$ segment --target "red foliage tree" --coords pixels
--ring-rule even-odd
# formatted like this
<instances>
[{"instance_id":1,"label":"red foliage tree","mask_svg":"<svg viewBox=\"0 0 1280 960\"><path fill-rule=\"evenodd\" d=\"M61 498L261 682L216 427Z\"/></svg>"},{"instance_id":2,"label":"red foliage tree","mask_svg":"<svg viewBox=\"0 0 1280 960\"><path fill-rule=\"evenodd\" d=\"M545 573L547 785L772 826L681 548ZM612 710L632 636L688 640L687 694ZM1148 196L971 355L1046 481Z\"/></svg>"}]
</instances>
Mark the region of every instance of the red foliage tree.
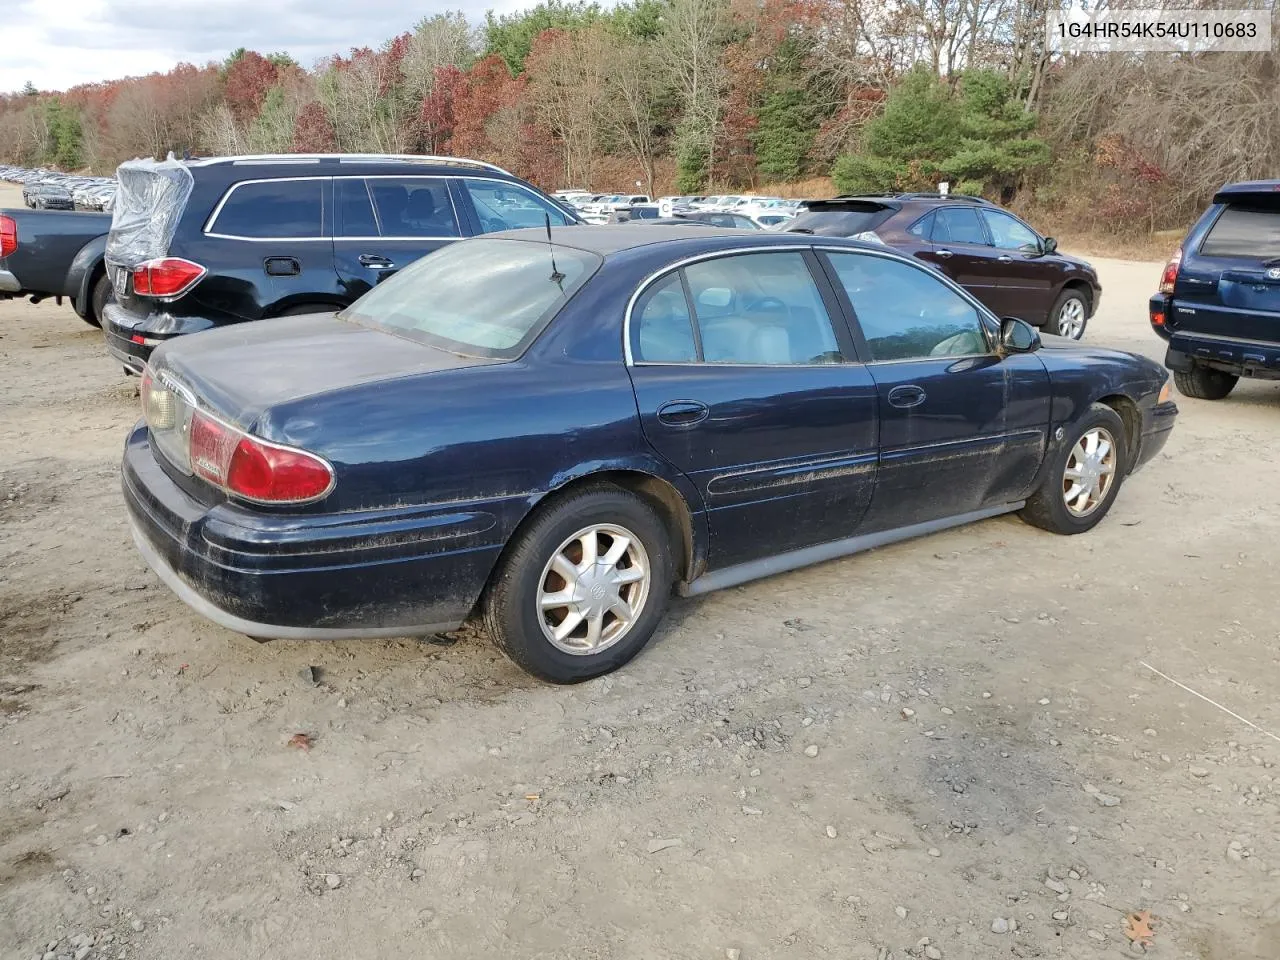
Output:
<instances>
[{"instance_id":1,"label":"red foliage tree","mask_svg":"<svg viewBox=\"0 0 1280 960\"><path fill-rule=\"evenodd\" d=\"M224 99L238 121L245 122L257 116L268 92L279 80L279 69L274 63L254 51L246 51L227 68L224 77Z\"/></svg>"},{"instance_id":2,"label":"red foliage tree","mask_svg":"<svg viewBox=\"0 0 1280 960\"><path fill-rule=\"evenodd\" d=\"M305 153L320 153L333 151L337 145L333 128L329 121L321 104L313 101L303 106L296 117L291 147L294 152Z\"/></svg>"}]
</instances>

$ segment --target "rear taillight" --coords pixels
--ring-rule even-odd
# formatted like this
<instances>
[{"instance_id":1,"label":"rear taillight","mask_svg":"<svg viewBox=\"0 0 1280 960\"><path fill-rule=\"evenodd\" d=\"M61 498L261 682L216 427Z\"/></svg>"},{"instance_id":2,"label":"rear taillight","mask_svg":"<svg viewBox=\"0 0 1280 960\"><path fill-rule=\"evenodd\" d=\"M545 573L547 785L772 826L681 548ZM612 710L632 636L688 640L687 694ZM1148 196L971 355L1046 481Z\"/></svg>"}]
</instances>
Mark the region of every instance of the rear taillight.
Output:
<instances>
[{"instance_id":1,"label":"rear taillight","mask_svg":"<svg viewBox=\"0 0 1280 960\"><path fill-rule=\"evenodd\" d=\"M4 258L15 252L18 246L17 223L12 217L0 215L0 258Z\"/></svg>"},{"instance_id":2,"label":"rear taillight","mask_svg":"<svg viewBox=\"0 0 1280 960\"><path fill-rule=\"evenodd\" d=\"M146 261L135 266L133 272L133 293L139 296L166 298L175 298L184 294L200 280L207 272L206 268L189 260L169 257Z\"/></svg>"},{"instance_id":3,"label":"rear taillight","mask_svg":"<svg viewBox=\"0 0 1280 960\"><path fill-rule=\"evenodd\" d=\"M320 499L332 490L336 477L328 461L306 451L262 440L198 408L193 395L164 373L156 374L148 364L142 378L141 393L143 409L155 449L183 473L194 475L232 496L262 504L298 504Z\"/></svg>"},{"instance_id":4,"label":"rear taillight","mask_svg":"<svg viewBox=\"0 0 1280 960\"><path fill-rule=\"evenodd\" d=\"M1173 294L1182 258L1182 249L1178 248L1164 268L1161 279L1159 292L1165 294Z\"/></svg>"},{"instance_id":5,"label":"rear taillight","mask_svg":"<svg viewBox=\"0 0 1280 960\"><path fill-rule=\"evenodd\" d=\"M194 473L232 495L260 503L302 503L320 498L330 491L334 482L333 470L326 461L305 451L261 440L201 411L196 411L191 419L189 460Z\"/></svg>"}]
</instances>

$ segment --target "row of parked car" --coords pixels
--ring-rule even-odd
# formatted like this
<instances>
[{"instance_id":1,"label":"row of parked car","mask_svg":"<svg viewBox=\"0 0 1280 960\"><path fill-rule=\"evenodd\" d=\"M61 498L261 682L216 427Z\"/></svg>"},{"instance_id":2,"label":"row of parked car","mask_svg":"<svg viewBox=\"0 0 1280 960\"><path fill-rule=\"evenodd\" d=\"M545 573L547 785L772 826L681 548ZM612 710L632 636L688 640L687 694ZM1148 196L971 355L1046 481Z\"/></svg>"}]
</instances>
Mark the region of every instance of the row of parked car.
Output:
<instances>
[{"instance_id":1,"label":"row of parked car","mask_svg":"<svg viewBox=\"0 0 1280 960\"><path fill-rule=\"evenodd\" d=\"M596 224L681 218L698 220L729 228L764 230L780 229L800 211L804 201L751 195L683 196L664 196L653 202L648 195L596 194L578 190L559 190L552 195L576 209L585 222Z\"/></svg>"},{"instance_id":2,"label":"row of parked car","mask_svg":"<svg viewBox=\"0 0 1280 960\"><path fill-rule=\"evenodd\" d=\"M71 175L43 169L32 169L9 165L0 165L0 180L22 184L24 204L33 209L103 211L110 212L113 208L116 185L115 178Z\"/></svg>"}]
</instances>

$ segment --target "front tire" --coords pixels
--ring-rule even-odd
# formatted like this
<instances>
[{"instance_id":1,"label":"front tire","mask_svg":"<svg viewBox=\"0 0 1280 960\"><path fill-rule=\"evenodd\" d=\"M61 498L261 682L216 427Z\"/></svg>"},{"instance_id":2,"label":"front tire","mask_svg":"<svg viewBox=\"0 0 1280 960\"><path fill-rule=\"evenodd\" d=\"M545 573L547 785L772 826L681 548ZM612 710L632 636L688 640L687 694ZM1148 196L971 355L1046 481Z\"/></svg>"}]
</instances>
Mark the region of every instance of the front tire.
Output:
<instances>
[{"instance_id":1,"label":"front tire","mask_svg":"<svg viewBox=\"0 0 1280 960\"><path fill-rule=\"evenodd\" d=\"M1047 333L1078 341L1082 339L1088 320L1088 303L1084 294L1074 289L1067 289L1059 296L1052 309L1045 327Z\"/></svg>"},{"instance_id":2,"label":"front tire","mask_svg":"<svg viewBox=\"0 0 1280 960\"><path fill-rule=\"evenodd\" d=\"M1123 420L1111 407L1095 402L1074 426L1055 458L1041 487L1029 498L1020 515L1026 522L1054 533L1070 535L1086 532L1098 524L1110 510L1129 467L1127 439Z\"/></svg>"},{"instance_id":3,"label":"front tire","mask_svg":"<svg viewBox=\"0 0 1280 960\"><path fill-rule=\"evenodd\" d=\"M651 637L667 608L675 567L670 537L663 520L646 501L629 491L601 483L582 488L541 509L508 548L483 599L484 622L492 639L518 666L537 677L555 683L576 683L616 670L637 655Z\"/></svg>"},{"instance_id":4,"label":"front tire","mask_svg":"<svg viewBox=\"0 0 1280 960\"><path fill-rule=\"evenodd\" d=\"M1191 398L1210 400L1220 400L1229 395L1238 382L1239 376L1196 364L1187 372L1174 371L1174 381L1180 393Z\"/></svg>"}]
</instances>

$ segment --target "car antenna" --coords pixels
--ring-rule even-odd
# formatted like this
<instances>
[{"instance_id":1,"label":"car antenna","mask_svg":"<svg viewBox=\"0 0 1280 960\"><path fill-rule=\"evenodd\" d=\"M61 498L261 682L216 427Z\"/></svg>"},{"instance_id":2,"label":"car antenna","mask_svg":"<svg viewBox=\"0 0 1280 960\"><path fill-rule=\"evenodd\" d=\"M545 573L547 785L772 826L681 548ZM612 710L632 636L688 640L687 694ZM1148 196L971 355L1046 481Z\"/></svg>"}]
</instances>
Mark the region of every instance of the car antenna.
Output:
<instances>
[{"instance_id":1,"label":"car antenna","mask_svg":"<svg viewBox=\"0 0 1280 960\"><path fill-rule=\"evenodd\" d=\"M559 271L556 264L549 213L544 213L546 231L552 267L552 272L549 279L554 282L559 286L566 279L566 275Z\"/></svg>"}]
</instances>

